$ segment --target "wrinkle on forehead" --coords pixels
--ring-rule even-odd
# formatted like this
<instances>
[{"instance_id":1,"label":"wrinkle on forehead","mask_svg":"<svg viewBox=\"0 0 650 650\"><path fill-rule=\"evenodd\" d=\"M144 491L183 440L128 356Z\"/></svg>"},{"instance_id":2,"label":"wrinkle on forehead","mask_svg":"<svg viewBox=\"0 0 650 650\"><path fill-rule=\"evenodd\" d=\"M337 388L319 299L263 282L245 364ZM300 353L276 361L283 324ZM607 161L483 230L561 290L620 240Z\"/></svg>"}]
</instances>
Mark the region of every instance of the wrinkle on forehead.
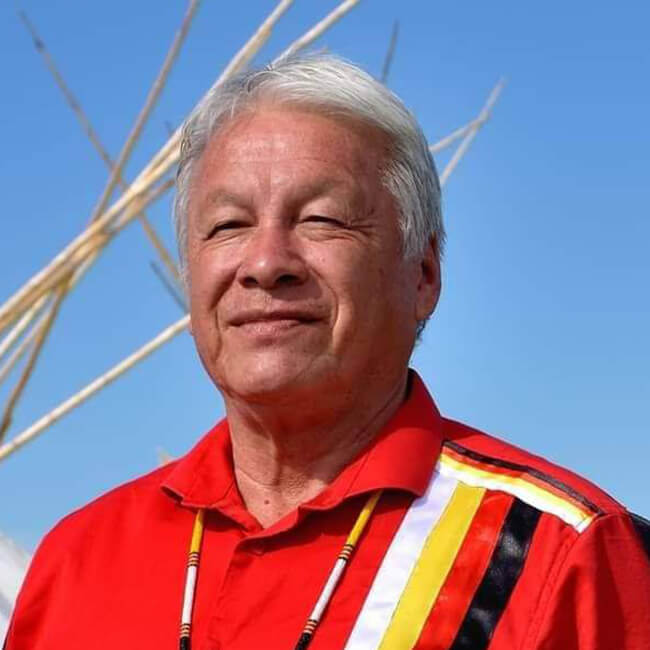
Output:
<instances>
[{"instance_id":1,"label":"wrinkle on forehead","mask_svg":"<svg viewBox=\"0 0 650 650\"><path fill-rule=\"evenodd\" d=\"M315 155L316 146L310 156L303 158L326 162L332 160L328 155L332 131L337 131L337 139L350 141L357 140L361 145L357 151L364 154L357 157L359 163L376 163L375 168L382 168L390 156L392 149L389 136L373 126L350 116L327 114L327 109L291 104L262 103L254 106L242 113L238 114L218 129L212 136L206 148L210 149L213 142L217 140L225 153L235 145L237 155L243 160L247 160L249 156L261 161L265 152L269 155L282 153L296 155L292 150L296 144L312 140L314 145L320 144L322 148L321 155ZM315 138L316 130L310 129L307 137L298 130L292 131L293 141L287 141L276 133L269 133L266 139L257 139L247 145L241 136L246 134L255 122L276 115L281 121L292 114L313 116L316 120L320 120L325 128L318 134L321 138ZM348 147L351 154L355 147Z\"/></svg>"},{"instance_id":2,"label":"wrinkle on forehead","mask_svg":"<svg viewBox=\"0 0 650 650\"><path fill-rule=\"evenodd\" d=\"M268 106L239 115L216 132L208 144L200 162L194 188L201 196L197 197L202 206L228 201L231 206L245 201L250 202L246 186L251 177L266 186L265 191L273 194L279 189L289 189L293 200L307 199L328 193L345 194L349 201L358 205L365 199L373 203L373 186L381 185L382 169L387 149L387 138L373 128L361 122L323 115L318 112L286 107ZM210 178L227 168L232 185L225 187L210 187ZM295 165L296 161L305 161L304 169ZM312 118L306 123L301 122L306 115Z\"/></svg>"},{"instance_id":3,"label":"wrinkle on forehead","mask_svg":"<svg viewBox=\"0 0 650 650\"><path fill-rule=\"evenodd\" d=\"M301 183L292 193L294 200L298 202L308 201L313 198L328 194L337 194L350 193L350 184L345 182L341 179L325 177L320 179L308 180ZM220 187L216 187L208 191L203 203L213 207L228 206L232 206L245 208L251 201L250 197L244 192L238 191L233 191Z\"/></svg>"}]
</instances>

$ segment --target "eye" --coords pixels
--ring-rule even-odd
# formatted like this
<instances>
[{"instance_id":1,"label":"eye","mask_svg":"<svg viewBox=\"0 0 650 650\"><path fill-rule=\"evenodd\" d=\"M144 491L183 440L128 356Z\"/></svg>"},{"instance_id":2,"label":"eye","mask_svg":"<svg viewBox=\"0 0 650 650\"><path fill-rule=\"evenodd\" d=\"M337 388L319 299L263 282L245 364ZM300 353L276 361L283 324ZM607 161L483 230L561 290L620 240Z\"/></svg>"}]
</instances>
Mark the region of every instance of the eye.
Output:
<instances>
[{"instance_id":1,"label":"eye","mask_svg":"<svg viewBox=\"0 0 650 650\"><path fill-rule=\"evenodd\" d=\"M344 227L345 225L342 221L336 218L330 216L322 215L309 215L303 219L303 222L314 223L319 223L334 226L340 227Z\"/></svg>"},{"instance_id":2,"label":"eye","mask_svg":"<svg viewBox=\"0 0 650 650\"><path fill-rule=\"evenodd\" d=\"M232 219L219 222L212 227L208 233L205 238L209 239L213 237L222 232L236 230L244 227L248 224L242 220Z\"/></svg>"}]
</instances>

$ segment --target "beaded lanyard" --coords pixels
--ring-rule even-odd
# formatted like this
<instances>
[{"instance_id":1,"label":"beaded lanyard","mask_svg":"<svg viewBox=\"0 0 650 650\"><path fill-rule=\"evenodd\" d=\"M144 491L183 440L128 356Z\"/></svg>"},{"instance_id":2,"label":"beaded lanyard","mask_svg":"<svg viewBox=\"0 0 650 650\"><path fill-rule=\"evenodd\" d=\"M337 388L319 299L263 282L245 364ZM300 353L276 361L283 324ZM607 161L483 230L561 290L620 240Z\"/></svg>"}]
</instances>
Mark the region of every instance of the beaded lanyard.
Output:
<instances>
[{"instance_id":1,"label":"beaded lanyard","mask_svg":"<svg viewBox=\"0 0 650 650\"><path fill-rule=\"evenodd\" d=\"M324 611L332 596L344 570L383 491L377 490L368 499L357 518L328 577L314 608L309 617L301 635L294 650L305 650L311 641ZM180 631L180 650L190 650L191 623L196 583L200 558L200 552L204 526L204 509L199 509L196 514L191 541L186 575Z\"/></svg>"},{"instance_id":2,"label":"beaded lanyard","mask_svg":"<svg viewBox=\"0 0 650 650\"><path fill-rule=\"evenodd\" d=\"M204 510L200 508L197 512L194 523L188 559L181 618L180 633L180 650L190 650L191 626L192 613L194 601L195 588L200 558L200 551L204 527Z\"/></svg>"}]
</instances>

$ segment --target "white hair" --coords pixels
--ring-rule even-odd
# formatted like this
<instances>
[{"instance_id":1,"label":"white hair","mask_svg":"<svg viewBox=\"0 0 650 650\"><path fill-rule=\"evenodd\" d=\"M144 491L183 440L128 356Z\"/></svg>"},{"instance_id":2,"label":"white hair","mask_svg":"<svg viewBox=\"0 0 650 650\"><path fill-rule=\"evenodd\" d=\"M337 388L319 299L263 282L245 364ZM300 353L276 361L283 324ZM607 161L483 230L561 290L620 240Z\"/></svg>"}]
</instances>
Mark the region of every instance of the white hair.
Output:
<instances>
[{"instance_id":1,"label":"white hair","mask_svg":"<svg viewBox=\"0 0 650 650\"><path fill-rule=\"evenodd\" d=\"M186 279L187 229L189 198L194 169L209 141L218 130L245 110L250 110L261 104L301 106L322 114L355 120L368 125L387 136L389 144L388 159L384 169L383 183L397 203L405 258L414 258L422 254L433 237L438 256L442 252L445 236L441 210L440 186L437 171L426 140L415 118L396 95L356 65L329 54L311 54L281 58L263 68L244 72L211 89L190 114L183 127L174 206L174 219L182 273Z\"/></svg>"}]
</instances>

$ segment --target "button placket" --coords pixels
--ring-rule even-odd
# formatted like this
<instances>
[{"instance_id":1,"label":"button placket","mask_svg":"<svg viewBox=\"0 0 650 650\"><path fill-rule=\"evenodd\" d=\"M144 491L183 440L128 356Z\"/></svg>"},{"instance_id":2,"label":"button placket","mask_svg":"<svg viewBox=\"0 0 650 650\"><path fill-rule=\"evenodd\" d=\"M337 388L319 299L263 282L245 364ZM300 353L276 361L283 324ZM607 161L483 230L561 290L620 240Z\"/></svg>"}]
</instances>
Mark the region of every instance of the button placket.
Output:
<instances>
[{"instance_id":1,"label":"button placket","mask_svg":"<svg viewBox=\"0 0 650 650\"><path fill-rule=\"evenodd\" d=\"M216 650L222 647L225 628L232 618L228 614L228 606L234 604L236 591L233 587L237 580L240 573L246 570L255 557L264 554L264 547L259 543L263 540L250 540L243 537L235 546L224 575L221 587L212 607L215 610L208 623L206 650ZM250 547L251 543L257 544L260 551L253 551Z\"/></svg>"}]
</instances>

